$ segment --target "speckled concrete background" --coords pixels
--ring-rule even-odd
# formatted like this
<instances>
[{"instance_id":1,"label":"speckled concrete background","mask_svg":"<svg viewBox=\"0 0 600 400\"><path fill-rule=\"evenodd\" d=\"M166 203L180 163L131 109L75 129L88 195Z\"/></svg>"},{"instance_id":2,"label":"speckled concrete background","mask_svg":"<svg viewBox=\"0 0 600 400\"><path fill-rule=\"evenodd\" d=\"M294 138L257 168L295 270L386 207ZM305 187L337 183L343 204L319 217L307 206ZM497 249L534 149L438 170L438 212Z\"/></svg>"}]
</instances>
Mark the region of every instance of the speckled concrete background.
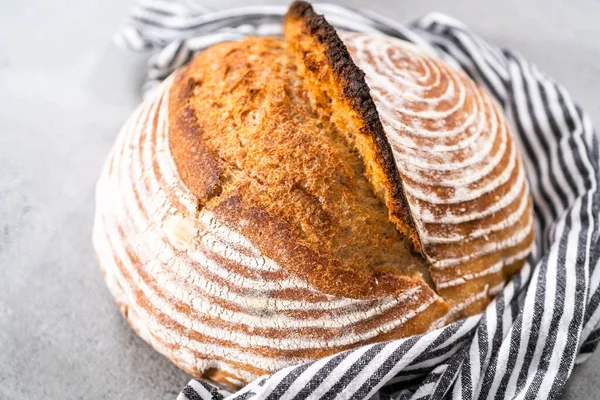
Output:
<instances>
[{"instance_id":1,"label":"speckled concrete background","mask_svg":"<svg viewBox=\"0 0 600 400\"><path fill-rule=\"evenodd\" d=\"M0 399L173 399L189 378L134 335L120 315L106 288L95 260L90 239L93 213L93 189L100 166L120 127L140 99L138 90L144 71L145 57L121 52L110 41L130 2L117 0L44 1L38 0L16 1L0 0ZM594 0L560 1L489 1L473 0L457 2L438 0L354 0L339 3L365 6L398 20L407 20L431 11L445 12L460 19L489 41L518 50L566 87L600 127L600 3ZM575 371L564 398L600 399L600 353ZM241 1L206 1L219 7L248 4Z\"/></svg>"}]
</instances>

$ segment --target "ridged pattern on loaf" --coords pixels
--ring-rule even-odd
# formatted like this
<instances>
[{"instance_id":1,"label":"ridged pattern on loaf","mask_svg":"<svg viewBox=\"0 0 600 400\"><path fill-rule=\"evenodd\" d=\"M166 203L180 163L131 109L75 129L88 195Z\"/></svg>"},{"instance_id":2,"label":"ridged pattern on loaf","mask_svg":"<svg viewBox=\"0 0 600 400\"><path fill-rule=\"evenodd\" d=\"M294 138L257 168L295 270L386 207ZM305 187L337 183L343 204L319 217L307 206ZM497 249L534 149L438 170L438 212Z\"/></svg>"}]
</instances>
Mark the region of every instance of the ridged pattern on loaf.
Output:
<instances>
[{"instance_id":1,"label":"ridged pattern on loaf","mask_svg":"<svg viewBox=\"0 0 600 400\"><path fill-rule=\"evenodd\" d=\"M141 105L123 128L103 170L98 186L94 243L110 289L131 325L145 340L191 374L236 387L263 374L372 342L406 337L481 311L509 276L521 267L533 241L531 198L517 149L500 109L490 97L463 74L406 42L374 35L338 33L306 3L294 2L284 23L285 39L253 38L211 47L167 80L153 98ZM410 249L409 240L422 255Z\"/></svg>"},{"instance_id":2,"label":"ridged pattern on loaf","mask_svg":"<svg viewBox=\"0 0 600 400\"><path fill-rule=\"evenodd\" d=\"M273 260L263 255L256 245L219 217L219 208L198 210L198 200L182 182L169 149L168 100L173 79L169 78L154 98L142 104L124 126L102 172L97 188L97 210L94 231L94 244L109 287L129 322L140 335L160 352L193 375L208 377L234 387L279 368L313 359L375 340L387 339L385 334L392 332L399 337L427 328L431 321L441 316L438 297L425 286L412 288L398 295L372 299L352 299L323 293ZM402 330L409 320L413 325Z\"/></svg>"},{"instance_id":3,"label":"ridged pattern on loaf","mask_svg":"<svg viewBox=\"0 0 600 400\"><path fill-rule=\"evenodd\" d=\"M431 263L430 271L439 293L454 304L468 294L487 290L492 294L500 290L506 277L518 269L528 255L533 242L533 227L532 208L528 185L516 145L501 111L493 99L464 74L409 43L389 37L339 32L357 66L363 71L393 153L419 236L423 253Z\"/></svg>"}]
</instances>

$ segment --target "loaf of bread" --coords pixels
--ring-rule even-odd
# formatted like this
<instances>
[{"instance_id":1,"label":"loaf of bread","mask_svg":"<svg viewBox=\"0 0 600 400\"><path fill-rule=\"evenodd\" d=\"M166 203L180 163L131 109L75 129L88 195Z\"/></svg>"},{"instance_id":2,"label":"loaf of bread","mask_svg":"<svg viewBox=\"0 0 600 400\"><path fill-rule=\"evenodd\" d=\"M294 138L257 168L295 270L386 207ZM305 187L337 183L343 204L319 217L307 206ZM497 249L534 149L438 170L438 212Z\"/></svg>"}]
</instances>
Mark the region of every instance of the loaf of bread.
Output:
<instances>
[{"instance_id":1,"label":"loaf of bread","mask_svg":"<svg viewBox=\"0 0 600 400\"><path fill-rule=\"evenodd\" d=\"M164 82L153 98L140 105L123 128L98 180L94 243L105 278L125 317L140 336L190 374L235 388L274 370L373 342L419 334L483 310L512 274L521 268L533 243L532 204L519 153L506 121L495 101L461 72L414 45L385 36L337 32L304 1L293 2L284 21L284 38L248 38L239 42L222 43L205 50Z\"/></svg>"}]
</instances>

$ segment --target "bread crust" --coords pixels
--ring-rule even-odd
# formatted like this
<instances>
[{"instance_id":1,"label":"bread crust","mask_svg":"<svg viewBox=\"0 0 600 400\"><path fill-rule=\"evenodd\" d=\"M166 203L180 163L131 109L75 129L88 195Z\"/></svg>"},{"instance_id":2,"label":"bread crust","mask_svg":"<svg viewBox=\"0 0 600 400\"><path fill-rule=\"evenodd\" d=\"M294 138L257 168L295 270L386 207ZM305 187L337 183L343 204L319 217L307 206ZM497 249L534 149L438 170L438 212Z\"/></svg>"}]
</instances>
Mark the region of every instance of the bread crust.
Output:
<instances>
[{"instance_id":1,"label":"bread crust","mask_svg":"<svg viewBox=\"0 0 600 400\"><path fill-rule=\"evenodd\" d=\"M377 182L385 187L382 197L386 204L390 214L390 218L402 232L411 238L417 251L421 249L420 241L405 193L391 148L386 136L376 107L370 94L370 90L364 79L365 74L354 63L346 47L338 35L334 27L329 24L322 15L316 13L308 2L302 1L294 1L287 12L284 23L284 30L288 43L298 43L300 48L295 51L303 52L312 46L318 46L325 56L328 65L335 81L342 89L343 101L347 102L356 115L357 123L360 134L364 136L373 149L372 168L378 170L387 179ZM321 66L306 65L308 71L319 69ZM297 62L307 62L301 55ZM302 46L302 40L307 40L308 44Z\"/></svg>"},{"instance_id":2,"label":"bread crust","mask_svg":"<svg viewBox=\"0 0 600 400\"><path fill-rule=\"evenodd\" d=\"M482 310L506 280L522 267L534 241L532 205L518 151L510 136L510 131L494 99L475 85L463 72L452 68L414 46L396 39L348 33L338 33L304 1L296 1L291 7L284 24L286 40L298 63L305 66L301 74L318 90L325 90L334 100L333 114L341 112L342 116L337 122L343 124L354 111L351 128L370 138L378 137L383 145L357 145L366 164L376 164L384 172L370 174L369 178L375 187L383 186L390 217L401 231L411 238L416 248L430 263L429 272L437 291L451 306L457 319ZM395 75L403 75L402 68L408 68L413 74L426 73L438 74L437 86L421 92L410 93L417 79L408 84L397 82L397 91L390 90ZM466 102L444 118L434 118L435 113L444 114L447 100L435 100L442 90L447 90L450 85L467 93ZM484 159L470 165L466 163L473 152L462 144L471 135L473 143L483 148L474 151L492 156L494 152L503 156L496 165ZM468 125L452 137L444 127L463 124L461 111L466 115L482 119L484 128ZM435 177L445 170L444 162L467 165L451 172L453 180L470 182L453 186ZM316 47L326 56L321 60L309 52ZM471 299L474 293L489 292L476 301ZM480 173L477 169L489 171L476 180L471 177ZM442 160L442 164L424 167L437 158ZM413 153L422 158L418 163L409 159ZM416 144L416 151L397 143ZM484 144L486 133L492 145L491 149ZM481 103L479 112L468 101ZM434 149L453 146L458 149L450 151ZM367 95L370 101L353 102ZM390 106L390 98L394 98L397 110ZM377 123L372 123L368 116L377 116ZM424 111L423 106L434 107L432 112ZM442 138L427 137L432 131ZM475 195L482 187L494 186ZM423 65L430 65L430 71L423 71ZM350 104L350 111L342 110L346 104ZM384 77L381 85L376 81L380 76ZM406 133L415 127L417 134ZM402 67L397 66L398 59L402 59ZM401 115L405 108L409 117ZM491 132L497 124L495 136ZM393 149L389 141L396 141ZM413 194L407 193L407 184ZM430 127L440 122L440 127ZM363 69L370 71L365 76Z\"/></svg>"},{"instance_id":3,"label":"bread crust","mask_svg":"<svg viewBox=\"0 0 600 400\"><path fill-rule=\"evenodd\" d=\"M444 181L432 180L428 168L412 169L398 143L406 132L393 127L406 122L386 109L385 92L373 80L372 66L379 66L373 53L358 46L371 41L408 59L412 56L443 70L440 61L421 54L407 44L378 37L338 33L305 2L294 2L284 22L285 39L254 38L211 46L165 81L154 97L140 106L123 128L101 174L97 190L94 244L108 285L130 325L156 349L191 374L235 389L263 374L365 344L411 336L483 310L508 277L520 269L533 241L531 201L526 183L516 185L523 173L519 160L508 149L516 150L505 123L491 100L458 72L446 69L440 88L425 92L423 104L451 85L464 86L472 99L463 103L465 113L481 102L484 129L474 134L466 127L459 136L490 143L490 158L498 158L497 165L472 165L492 171L472 186L477 190L505 174L507 179L475 199L455 202L455 187L435 185L463 179L461 170L436 172ZM468 158L460 148L448 162L464 163ZM434 162L438 156L423 151L421 162ZM513 191L515 199L503 205L498 199ZM408 102L407 112L417 114L421 105ZM460 147L448 133L452 126L439 134L449 136L447 145ZM483 215L470 221L467 207ZM452 106L443 101L435 112ZM433 185L421 185L419 179L433 181Z\"/></svg>"},{"instance_id":4,"label":"bread crust","mask_svg":"<svg viewBox=\"0 0 600 400\"><path fill-rule=\"evenodd\" d=\"M180 177L185 185L196 195L200 202L199 207L222 192L221 179L223 169L221 163L216 156L214 151L207 147L203 140L195 113L187 100L193 94L194 80L186 75L189 65L183 67L175 76L175 81L173 85L173 91L169 99L169 108L171 115L169 128L173 133L170 137L170 149Z\"/></svg>"}]
</instances>

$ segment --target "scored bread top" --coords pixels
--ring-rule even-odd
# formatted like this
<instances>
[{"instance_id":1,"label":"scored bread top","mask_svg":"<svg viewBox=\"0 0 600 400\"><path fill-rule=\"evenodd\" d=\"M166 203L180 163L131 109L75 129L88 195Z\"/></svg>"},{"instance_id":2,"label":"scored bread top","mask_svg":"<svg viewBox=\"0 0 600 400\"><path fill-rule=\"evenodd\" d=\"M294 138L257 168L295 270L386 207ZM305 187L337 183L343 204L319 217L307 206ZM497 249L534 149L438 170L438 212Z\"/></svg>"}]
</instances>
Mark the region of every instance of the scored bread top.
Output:
<instances>
[{"instance_id":1,"label":"scored bread top","mask_svg":"<svg viewBox=\"0 0 600 400\"><path fill-rule=\"evenodd\" d=\"M417 249L430 263L429 271L438 293L453 306L465 307L463 315L471 314L487 304L488 296L482 294L478 301L472 300L473 293L495 293L500 290L505 280L522 266L531 249L534 237L532 207L525 173L508 125L495 101L464 74L412 44L382 35L337 32L304 1L296 1L290 8L284 26L286 39L295 54L301 76L322 92L318 95L332 98L331 117L339 124L348 124L355 134L349 139L359 149L367 168L367 176L385 202L398 229L411 237ZM347 114L352 114L356 117L348 123Z\"/></svg>"},{"instance_id":2,"label":"scored bread top","mask_svg":"<svg viewBox=\"0 0 600 400\"><path fill-rule=\"evenodd\" d=\"M425 260L416 253L388 219L387 208L374 194L366 177L360 156L348 143L336 125L323 115L319 107L311 106L303 80L294 73L295 68L281 41L271 38L249 38L240 43L224 43L197 57L175 77L169 104L170 146L183 183L200 199L202 209L218 210L227 206L225 216L234 228L250 238L266 255L275 259L325 293L356 298L369 298L401 292L428 273ZM375 277L379 274L394 274L380 281ZM183 173L194 168L202 168L202 173ZM193 135L194 144L190 146L188 138Z\"/></svg>"},{"instance_id":3,"label":"scored bread top","mask_svg":"<svg viewBox=\"0 0 600 400\"><path fill-rule=\"evenodd\" d=\"M518 193L526 204L521 224L511 223L513 203L493 199L505 192L492 190L490 196L464 204L439 202L455 197L445 187L462 179L462 169L439 169L439 182L421 162L454 165L458 160L429 156L439 145L432 130L421 157L410 145L411 132L401 114L414 115L429 96L417 91L405 102L396 99L420 83L418 76L403 72L402 60L438 66L441 89L460 81L473 99L464 102L463 113L473 109L467 104L479 103L486 112L472 113L482 128L472 132L467 124L453 143L493 139L489 159L503 158L504 147L516 150L503 120L492 100L460 73L400 42L380 37L341 33L343 40L306 2L293 3L284 23L285 39L252 38L210 47L165 81L154 97L142 104L126 123L106 163L98 183L94 243L110 289L131 325L143 338L189 373L234 387L278 369L368 343L414 335L482 309L505 277L523 264L516 248L529 248L531 234L512 248L499 244L531 220L527 186ZM483 215L465 224L447 223L462 205ZM484 234L498 249L480 256L478 249ZM470 163L468 169L485 179L486 164ZM510 169L510 163L492 165L490 178ZM391 88L376 79L379 73L398 79ZM440 137L448 137L449 127L439 126ZM508 186L520 183L511 173ZM381 52L395 55L380 62ZM444 265L449 260L461 259L458 265ZM379 62L399 70L383 70ZM512 168L522 170L517 157ZM465 243L454 241L460 234Z\"/></svg>"}]
</instances>

